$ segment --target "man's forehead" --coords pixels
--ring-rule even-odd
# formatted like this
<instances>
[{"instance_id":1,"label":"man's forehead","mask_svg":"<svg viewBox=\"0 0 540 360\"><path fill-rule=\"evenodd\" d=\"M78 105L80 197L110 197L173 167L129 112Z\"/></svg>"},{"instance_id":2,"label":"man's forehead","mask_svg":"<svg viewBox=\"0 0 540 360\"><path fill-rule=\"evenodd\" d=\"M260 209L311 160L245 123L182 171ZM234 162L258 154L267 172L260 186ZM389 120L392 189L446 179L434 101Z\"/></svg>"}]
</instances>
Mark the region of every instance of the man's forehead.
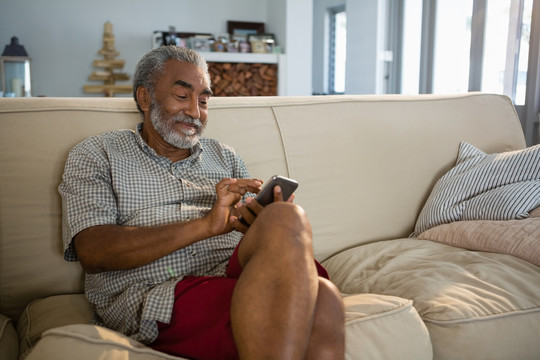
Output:
<instances>
[{"instance_id":1,"label":"man's forehead","mask_svg":"<svg viewBox=\"0 0 540 360\"><path fill-rule=\"evenodd\" d=\"M195 90L193 85L190 83L186 81L180 80L176 80L174 83L175 86L180 86L188 89L193 91L194 90ZM203 86L204 84L204 89L202 90L202 94L212 95L213 94L205 79Z\"/></svg>"},{"instance_id":2,"label":"man's forehead","mask_svg":"<svg viewBox=\"0 0 540 360\"><path fill-rule=\"evenodd\" d=\"M164 75L172 76L173 86L180 86L192 90L196 90L197 87L203 87L202 93L211 93L208 75L203 69L196 65L191 63L176 60L172 58L172 60L167 61Z\"/></svg>"}]
</instances>

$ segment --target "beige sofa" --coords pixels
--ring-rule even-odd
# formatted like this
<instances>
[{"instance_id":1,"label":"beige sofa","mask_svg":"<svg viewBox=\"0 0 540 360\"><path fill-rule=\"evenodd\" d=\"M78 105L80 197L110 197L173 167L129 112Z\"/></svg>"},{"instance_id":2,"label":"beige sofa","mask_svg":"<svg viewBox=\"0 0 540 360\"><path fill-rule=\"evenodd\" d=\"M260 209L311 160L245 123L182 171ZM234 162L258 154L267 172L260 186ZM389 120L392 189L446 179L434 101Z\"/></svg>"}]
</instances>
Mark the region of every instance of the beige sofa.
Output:
<instances>
[{"instance_id":1,"label":"beige sofa","mask_svg":"<svg viewBox=\"0 0 540 360\"><path fill-rule=\"evenodd\" d=\"M460 142L464 140L489 153L509 151L525 147L522 131L513 106L505 96L484 94L448 96L367 96L212 98L207 136L232 145L244 158L253 176L265 179L277 173L299 180L296 202L306 209L314 229L314 251L344 295L347 314L347 359L540 359L540 267L508 254L473 251L410 237L418 216L437 179L454 166ZM91 311L83 294L83 275L79 264L63 261L61 235L61 202L57 191L68 150L86 137L117 128L134 128L140 117L130 98L30 98L26 99L0 99L0 315L0 359L171 359L112 331L87 324Z\"/></svg>"}]
</instances>

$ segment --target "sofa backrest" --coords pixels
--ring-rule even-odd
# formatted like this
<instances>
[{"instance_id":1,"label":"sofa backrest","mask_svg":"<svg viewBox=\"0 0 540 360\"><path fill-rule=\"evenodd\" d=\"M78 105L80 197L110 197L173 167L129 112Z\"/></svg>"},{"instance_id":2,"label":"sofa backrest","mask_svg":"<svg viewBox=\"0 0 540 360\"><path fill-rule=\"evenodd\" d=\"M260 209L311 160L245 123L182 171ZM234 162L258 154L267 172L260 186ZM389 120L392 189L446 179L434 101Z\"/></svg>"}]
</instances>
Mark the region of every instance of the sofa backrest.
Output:
<instances>
[{"instance_id":1,"label":"sofa backrest","mask_svg":"<svg viewBox=\"0 0 540 360\"><path fill-rule=\"evenodd\" d=\"M296 202L306 209L314 230L314 248L316 257L321 261L345 249L365 243L408 236L412 231L416 218L434 183L455 162L459 141L467 141L488 152L499 152L523 148L525 144L519 121L509 98L497 95L468 94L451 96L401 96L249 97L212 99L206 135L233 146L244 159L253 176L265 180L276 173L299 180ZM63 260L61 234L61 203L57 190L69 149L86 137L119 128L133 128L141 119L131 98L32 98L28 99L0 99L0 313L16 318L30 300L55 294L83 292L83 275L78 263L68 263Z\"/></svg>"}]
</instances>

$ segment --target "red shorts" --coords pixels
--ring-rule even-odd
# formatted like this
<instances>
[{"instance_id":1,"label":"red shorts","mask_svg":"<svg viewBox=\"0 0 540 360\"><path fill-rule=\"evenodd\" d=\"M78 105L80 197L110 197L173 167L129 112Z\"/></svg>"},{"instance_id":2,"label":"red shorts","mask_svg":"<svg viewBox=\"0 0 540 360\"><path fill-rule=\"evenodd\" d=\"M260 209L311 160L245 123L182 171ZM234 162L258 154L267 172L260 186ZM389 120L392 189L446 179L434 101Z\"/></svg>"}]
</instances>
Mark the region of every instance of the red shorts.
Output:
<instances>
[{"instance_id":1,"label":"red shorts","mask_svg":"<svg viewBox=\"0 0 540 360\"><path fill-rule=\"evenodd\" d=\"M186 357L199 360L212 359L239 359L232 332L230 317L231 298L238 278L242 271L238 258L238 246L234 252L229 262L226 272L227 277L201 277L187 276L176 285L175 292L175 301L170 324L158 323L159 334L157 339L150 345L153 349L177 356ZM320 276L328 278L328 272L316 261L317 270Z\"/></svg>"}]
</instances>

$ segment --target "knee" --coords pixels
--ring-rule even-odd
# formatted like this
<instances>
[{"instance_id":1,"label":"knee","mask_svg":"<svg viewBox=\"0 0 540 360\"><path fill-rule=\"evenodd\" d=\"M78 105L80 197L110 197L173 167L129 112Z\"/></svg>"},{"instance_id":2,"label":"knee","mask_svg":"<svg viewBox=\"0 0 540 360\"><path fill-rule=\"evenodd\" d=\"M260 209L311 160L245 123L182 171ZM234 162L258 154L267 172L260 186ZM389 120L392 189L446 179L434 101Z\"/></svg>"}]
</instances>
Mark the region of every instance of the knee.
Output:
<instances>
[{"instance_id":1,"label":"knee","mask_svg":"<svg viewBox=\"0 0 540 360\"><path fill-rule=\"evenodd\" d=\"M272 249L276 249L284 256L284 250L295 252L295 250L312 253L312 230L309 221L303 208L295 204L284 202L276 202L266 206L258 215L257 220L252 224L250 235L256 238L260 247L267 250Z\"/></svg>"},{"instance_id":2,"label":"knee","mask_svg":"<svg viewBox=\"0 0 540 360\"><path fill-rule=\"evenodd\" d=\"M268 205L259 213L258 217L264 224L279 224L282 226L288 226L308 228L311 232L311 228L309 221L303 208L293 203L281 202L275 202Z\"/></svg>"}]
</instances>

